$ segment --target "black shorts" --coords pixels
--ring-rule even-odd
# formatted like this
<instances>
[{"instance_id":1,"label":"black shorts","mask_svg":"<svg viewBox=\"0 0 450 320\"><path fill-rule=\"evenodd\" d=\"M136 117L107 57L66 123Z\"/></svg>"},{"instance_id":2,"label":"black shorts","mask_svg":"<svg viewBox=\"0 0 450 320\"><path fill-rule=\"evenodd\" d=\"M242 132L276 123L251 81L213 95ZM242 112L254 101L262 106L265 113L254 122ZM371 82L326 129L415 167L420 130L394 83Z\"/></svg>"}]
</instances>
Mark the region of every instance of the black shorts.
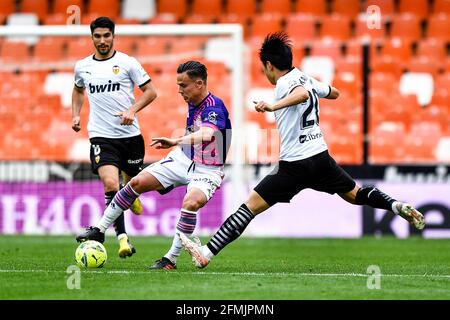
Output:
<instances>
[{"instance_id":1,"label":"black shorts","mask_svg":"<svg viewBox=\"0 0 450 320\"><path fill-rule=\"evenodd\" d=\"M273 205L279 202L288 202L303 189L310 188L315 190L332 194L339 193L346 193L350 191L355 187L356 183L335 161L329 154L327 150L316 155L306 159L290 162L284 161L280 161L273 171L262 180L254 189L269 205Z\"/></svg>"},{"instance_id":2,"label":"black shorts","mask_svg":"<svg viewBox=\"0 0 450 320\"><path fill-rule=\"evenodd\" d=\"M111 138L104 138L98 137L90 139L91 147L90 154L91 166L93 174L98 174L98 168L105 165L114 165L132 177L136 175L142 170L145 151L144 140L141 134L133 137L113 139Z\"/></svg>"}]
</instances>

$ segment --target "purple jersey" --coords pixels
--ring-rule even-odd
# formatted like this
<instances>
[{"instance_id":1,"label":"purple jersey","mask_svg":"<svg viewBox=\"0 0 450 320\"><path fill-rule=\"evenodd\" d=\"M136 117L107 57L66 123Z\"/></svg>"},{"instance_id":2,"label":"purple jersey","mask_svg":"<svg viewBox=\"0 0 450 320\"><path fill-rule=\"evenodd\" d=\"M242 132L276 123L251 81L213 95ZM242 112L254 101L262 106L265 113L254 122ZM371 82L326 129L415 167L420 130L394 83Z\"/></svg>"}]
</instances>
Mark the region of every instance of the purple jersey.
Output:
<instances>
[{"instance_id":1,"label":"purple jersey","mask_svg":"<svg viewBox=\"0 0 450 320\"><path fill-rule=\"evenodd\" d=\"M186 129L186 135L197 131L202 127L209 127L215 130L212 141L194 145L183 145L182 150L187 156L195 162L207 165L221 166L225 163L227 154L231 140L231 122L229 119L229 114L222 100L210 93L198 106L188 103L189 111Z\"/></svg>"}]
</instances>

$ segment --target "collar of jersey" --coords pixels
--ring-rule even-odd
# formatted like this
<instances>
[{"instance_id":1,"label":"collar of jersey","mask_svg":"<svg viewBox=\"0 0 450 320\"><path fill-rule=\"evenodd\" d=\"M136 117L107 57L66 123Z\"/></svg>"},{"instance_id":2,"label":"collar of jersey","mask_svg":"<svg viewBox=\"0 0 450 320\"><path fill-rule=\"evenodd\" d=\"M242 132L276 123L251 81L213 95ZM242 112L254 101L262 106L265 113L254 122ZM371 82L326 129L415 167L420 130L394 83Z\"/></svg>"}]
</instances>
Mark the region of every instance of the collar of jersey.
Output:
<instances>
[{"instance_id":1,"label":"collar of jersey","mask_svg":"<svg viewBox=\"0 0 450 320\"><path fill-rule=\"evenodd\" d=\"M109 60L114 57L117 52L115 49L114 52L112 56L106 59L97 59L95 58L95 54L92 56L93 60L101 62Z\"/></svg>"},{"instance_id":2,"label":"collar of jersey","mask_svg":"<svg viewBox=\"0 0 450 320\"><path fill-rule=\"evenodd\" d=\"M209 91L208 94L198 105L191 104L194 108L198 108L202 106L208 98L209 96L210 98L211 94Z\"/></svg>"}]
</instances>

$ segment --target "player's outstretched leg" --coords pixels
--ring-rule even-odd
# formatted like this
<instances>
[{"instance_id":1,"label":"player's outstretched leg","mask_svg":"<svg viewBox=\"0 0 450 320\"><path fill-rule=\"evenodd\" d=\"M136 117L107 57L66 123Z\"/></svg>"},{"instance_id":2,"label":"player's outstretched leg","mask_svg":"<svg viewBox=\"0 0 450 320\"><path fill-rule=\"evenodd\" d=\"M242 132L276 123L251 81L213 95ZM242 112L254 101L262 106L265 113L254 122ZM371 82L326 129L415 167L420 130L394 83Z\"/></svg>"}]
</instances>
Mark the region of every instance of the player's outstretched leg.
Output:
<instances>
[{"instance_id":1,"label":"player's outstretched leg","mask_svg":"<svg viewBox=\"0 0 450 320\"><path fill-rule=\"evenodd\" d=\"M422 213L421 213L411 205L407 203L399 203L397 206L398 214L419 230L420 230L424 229L425 225L424 217L423 217Z\"/></svg>"},{"instance_id":2,"label":"player's outstretched leg","mask_svg":"<svg viewBox=\"0 0 450 320\"><path fill-rule=\"evenodd\" d=\"M354 190L346 194L340 195L346 200L352 202L353 195L356 193L354 197L354 203L361 205L368 205L374 208L378 208L390 211L400 216L406 220L416 228L420 230L424 229L425 223L424 218L422 214L410 204L397 201L373 186L360 187L356 186Z\"/></svg>"},{"instance_id":3,"label":"player's outstretched leg","mask_svg":"<svg viewBox=\"0 0 450 320\"><path fill-rule=\"evenodd\" d=\"M77 242L83 242L89 240L93 240L103 243L105 239L105 237L104 233L100 232L100 229L96 227L91 227L93 226L89 227L88 227L85 232L77 236L76 239Z\"/></svg>"},{"instance_id":4,"label":"player's outstretched leg","mask_svg":"<svg viewBox=\"0 0 450 320\"><path fill-rule=\"evenodd\" d=\"M209 263L211 259L211 257L208 258L208 254L205 251L206 246L201 246L201 244L199 240L195 241L193 241L186 236L185 234L181 233L179 233L182 245L185 249L191 255L193 264L197 267L200 268L205 268Z\"/></svg>"},{"instance_id":5,"label":"player's outstretched leg","mask_svg":"<svg viewBox=\"0 0 450 320\"><path fill-rule=\"evenodd\" d=\"M215 234L206 245L201 246L199 242L195 242L189 239L188 237L181 233L179 235L183 246L189 253L192 257L194 265L200 268L203 268L207 266L212 258L219 253L222 249L240 236L254 217L254 215L246 205L242 204L236 212L228 217Z\"/></svg>"},{"instance_id":6,"label":"player's outstretched leg","mask_svg":"<svg viewBox=\"0 0 450 320\"><path fill-rule=\"evenodd\" d=\"M190 236L194 232L197 220L197 211L192 211L185 209L181 209L181 214L178 222L176 228L176 232L174 236L172 244L168 252L160 259L155 261L155 263L149 269L162 269L169 270L176 269L176 262L181 253L182 249L183 249L180 237L180 233L186 236Z\"/></svg>"}]
</instances>

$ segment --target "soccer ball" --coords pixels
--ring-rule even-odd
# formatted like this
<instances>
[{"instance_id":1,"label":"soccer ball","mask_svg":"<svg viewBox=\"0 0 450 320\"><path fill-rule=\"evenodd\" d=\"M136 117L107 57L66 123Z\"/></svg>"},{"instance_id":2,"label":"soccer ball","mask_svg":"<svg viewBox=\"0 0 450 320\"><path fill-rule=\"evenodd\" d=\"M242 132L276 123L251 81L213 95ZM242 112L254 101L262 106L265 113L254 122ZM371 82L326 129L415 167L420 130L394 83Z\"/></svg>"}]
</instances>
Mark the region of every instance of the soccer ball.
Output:
<instances>
[{"instance_id":1,"label":"soccer ball","mask_svg":"<svg viewBox=\"0 0 450 320\"><path fill-rule=\"evenodd\" d=\"M90 268L99 268L103 267L107 260L107 253L105 248L100 242L89 240L80 244L76 250L75 254L75 258L78 265L83 267Z\"/></svg>"}]
</instances>

